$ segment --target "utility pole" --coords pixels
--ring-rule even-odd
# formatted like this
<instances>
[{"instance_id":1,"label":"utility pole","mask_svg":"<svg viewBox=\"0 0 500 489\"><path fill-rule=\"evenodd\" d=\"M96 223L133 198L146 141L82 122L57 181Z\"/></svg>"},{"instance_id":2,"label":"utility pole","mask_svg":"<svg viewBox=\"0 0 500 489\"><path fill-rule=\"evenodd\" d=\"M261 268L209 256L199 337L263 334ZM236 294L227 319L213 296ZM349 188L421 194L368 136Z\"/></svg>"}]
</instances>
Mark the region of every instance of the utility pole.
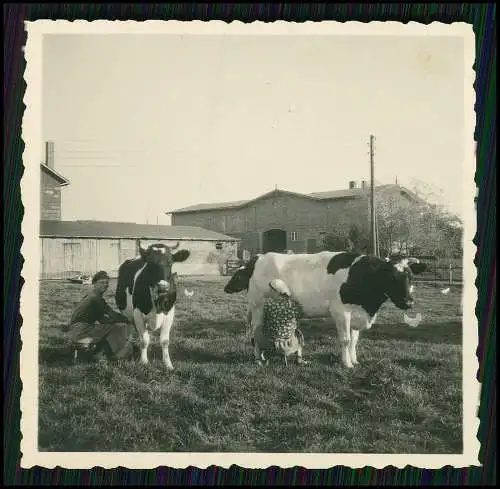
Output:
<instances>
[{"instance_id":1,"label":"utility pole","mask_svg":"<svg viewBox=\"0 0 500 489\"><path fill-rule=\"evenodd\" d=\"M374 150L375 136L370 134L370 161L371 183L371 227L372 249L372 253L376 256L378 256L377 251L377 242L376 223L375 200L375 189L374 166Z\"/></svg>"}]
</instances>

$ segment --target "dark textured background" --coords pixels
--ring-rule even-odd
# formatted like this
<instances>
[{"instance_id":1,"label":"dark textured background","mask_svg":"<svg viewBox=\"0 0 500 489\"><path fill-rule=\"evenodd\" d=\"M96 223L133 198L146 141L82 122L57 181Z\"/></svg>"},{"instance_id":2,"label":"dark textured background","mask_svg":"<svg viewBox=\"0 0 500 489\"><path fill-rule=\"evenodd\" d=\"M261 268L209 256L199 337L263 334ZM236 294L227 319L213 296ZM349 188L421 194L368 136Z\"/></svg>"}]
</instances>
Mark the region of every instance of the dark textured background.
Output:
<instances>
[{"instance_id":1,"label":"dark textured background","mask_svg":"<svg viewBox=\"0 0 500 489\"><path fill-rule=\"evenodd\" d=\"M129 485L198 485L202 484L269 485L395 485L491 485L496 483L496 45L496 6L492 4L379 4L375 5L283 4L141 4L20 4L4 4L4 185L4 292L3 296L4 352L4 485ZM428 24L432 21L472 23L476 37L476 103L477 121L475 137L478 142L476 181L479 191L477 207L478 225L475 241L478 249L475 261L478 271L477 285L479 297L476 310L479 321L479 379L482 383L481 402L479 412L481 420L478 436L481 443L480 460L483 466L466 469L444 468L438 471L408 467L402 470L391 467L379 470L368 467L358 470L338 466L327 470L283 469L274 466L264 470L246 470L233 465L229 470L213 467L204 470L195 468L143 470L114 469L74 470L35 468L28 470L20 469L20 418L19 401L21 386L19 375L20 328L22 321L19 315L19 297L22 286L21 227L23 212L20 193L20 180L23 172L22 155L24 144L21 138L21 124L24 108L22 100L25 90L23 76L25 61L21 52L26 40L23 21L43 18L55 19L164 20L239 20L244 22L286 20L298 22L327 20L348 21L414 21Z\"/></svg>"}]
</instances>

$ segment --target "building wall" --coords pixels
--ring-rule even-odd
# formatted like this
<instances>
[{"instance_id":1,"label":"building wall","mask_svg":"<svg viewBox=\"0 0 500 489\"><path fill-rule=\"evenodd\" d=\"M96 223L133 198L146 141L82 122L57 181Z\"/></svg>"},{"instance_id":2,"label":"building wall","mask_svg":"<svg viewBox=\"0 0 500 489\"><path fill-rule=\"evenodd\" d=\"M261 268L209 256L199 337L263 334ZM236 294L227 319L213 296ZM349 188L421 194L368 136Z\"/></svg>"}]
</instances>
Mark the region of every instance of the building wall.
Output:
<instances>
[{"instance_id":1,"label":"building wall","mask_svg":"<svg viewBox=\"0 0 500 489\"><path fill-rule=\"evenodd\" d=\"M89 238L40 238L40 278L47 279L67 278L72 276L77 272L93 274L98 270L106 270L111 277L117 277L118 268L124 260L137 256L135 239L117 239L113 240ZM228 259L235 258L237 251L237 242L219 242L222 249L217 249L215 241L197 241L185 240L180 242L179 249L187 249L192 253L185 263L175 263L172 269L182 275L221 275L222 265ZM145 246L155 243L163 243L173 247L178 240L142 240L141 243Z\"/></svg>"},{"instance_id":2,"label":"building wall","mask_svg":"<svg viewBox=\"0 0 500 489\"><path fill-rule=\"evenodd\" d=\"M46 173L42 169L41 174L41 193L40 198L41 220L61 220L61 189L58 182L51 176Z\"/></svg>"},{"instance_id":3,"label":"building wall","mask_svg":"<svg viewBox=\"0 0 500 489\"><path fill-rule=\"evenodd\" d=\"M369 208L367 199L339 199L331 201L316 201L304 198L280 194L275 198L271 196L257 201L244 208L207 211L172 215L172 225L178 225L197 226L223 233L241 239L241 248L248 250L253 254L262 251L262 236L265 231L275 228L287 231L287 248L297 252L315 252L321 248L323 234L346 235L351 224L355 223L361 226L368 226Z\"/></svg>"}]
</instances>

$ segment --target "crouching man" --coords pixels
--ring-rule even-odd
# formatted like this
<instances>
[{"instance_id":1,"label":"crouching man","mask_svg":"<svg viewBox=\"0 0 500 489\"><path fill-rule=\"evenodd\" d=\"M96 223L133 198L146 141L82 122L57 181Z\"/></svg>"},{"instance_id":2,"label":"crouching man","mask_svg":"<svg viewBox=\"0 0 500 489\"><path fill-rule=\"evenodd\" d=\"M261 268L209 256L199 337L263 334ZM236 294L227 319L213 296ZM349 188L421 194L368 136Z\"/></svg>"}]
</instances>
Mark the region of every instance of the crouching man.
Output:
<instances>
[{"instance_id":1,"label":"crouching man","mask_svg":"<svg viewBox=\"0 0 500 489\"><path fill-rule=\"evenodd\" d=\"M70 323L65 329L74 345L92 352L93 359L97 361L107 358L122 359L131 357L133 350L130 340L130 326L126 318L121 314L113 310L106 302L103 296L109 286L109 275L104 271L99 271L92 277L93 290L83 298L72 313Z\"/></svg>"},{"instance_id":2,"label":"crouching man","mask_svg":"<svg viewBox=\"0 0 500 489\"><path fill-rule=\"evenodd\" d=\"M273 279L268 285L276 292L275 296L267 299L264 305L264 313L262 325L256 328L252 342L254 346L254 353L257 364L262 365L263 360L267 364L270 356L277 355L282 356L286 366L288 356L296 354L298 364L305 364L310 363L303 360L302 355L304 343L304 338L302 333L299 328L299 319L301 315L301 306L291 297L291 293L286 283L279 279Z\"/></svg>"}]
</instances>

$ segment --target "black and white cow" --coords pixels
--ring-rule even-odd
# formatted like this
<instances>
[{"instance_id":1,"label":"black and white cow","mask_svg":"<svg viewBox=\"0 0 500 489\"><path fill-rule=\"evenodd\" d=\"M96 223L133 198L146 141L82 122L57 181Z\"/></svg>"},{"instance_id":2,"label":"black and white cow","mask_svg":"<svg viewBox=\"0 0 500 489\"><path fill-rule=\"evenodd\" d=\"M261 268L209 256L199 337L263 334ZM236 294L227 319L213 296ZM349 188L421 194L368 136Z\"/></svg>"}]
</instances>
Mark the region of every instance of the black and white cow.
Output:
<instances>
[{"instance_id":1,"label":"black and white cow","mask_svg":"<svg viewBox=\"0 0 500 489\"><path fill-rule=\"evenodd\" d=\"M133 259L126 260L119 268L115 300L118 308L135 326L139 336L141 351L141 363L148 364L148 348L150 341L149 331L155 331L160 329L160 343L162 348L163 362L169 370L174 369L169 354L169 344L170 332L174 319L177 294L177 274L172 272L173 263L183 262L190 256L190 252L186 250L173 251L178 248L179 243L173 247L169 247L163 244L155 244L143 249L139 242L139 256Z\"/></svg>"},{"instance_id":2,"label":"black and white cow","mask_svg":"<svg viewBox=\"0 0 500 489\"><path fill-rule=\"evenodd\" d=\"M268 283L277 277L287 283L293 296L301 305L304 317L322 317L331 316L336 326L341 349L341 357L344 367L351 368L358 363L356 351L360 330L369 329L374 323L380 307L389 299L399 308L405 310L413 306L412 289L412 275L422 273L427 266L415 259L404 259L394 264L376 257L352 252L334 252L324 251L316 254L299 254L289 255L271 252L255 256L235 273L223 290L227 293L235 293L248 290L247 322L250 322L252 332L262 323L264 299L270 295ZM361 316L362 321L350 323L353 314ZM256 360L259 352L255 351Z\"/></svg>"}]
</instances>

